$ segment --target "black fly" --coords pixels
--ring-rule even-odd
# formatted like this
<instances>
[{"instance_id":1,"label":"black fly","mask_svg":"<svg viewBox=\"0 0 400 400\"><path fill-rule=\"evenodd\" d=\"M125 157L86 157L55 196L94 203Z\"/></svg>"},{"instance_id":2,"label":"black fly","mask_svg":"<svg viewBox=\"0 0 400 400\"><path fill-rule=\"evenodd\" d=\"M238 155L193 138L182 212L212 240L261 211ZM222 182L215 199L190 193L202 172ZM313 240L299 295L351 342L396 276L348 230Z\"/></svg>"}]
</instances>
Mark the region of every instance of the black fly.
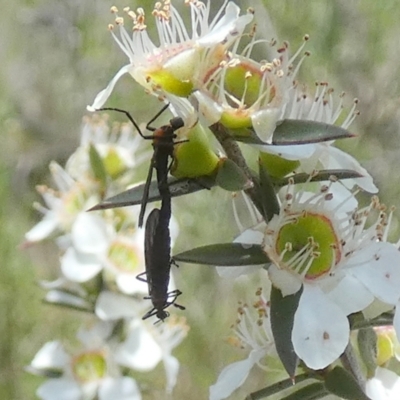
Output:
<instances>
[{"instance_id":1,"label":"black fly","mask_svg":"<svg viewBox=\"0 0 400 400\"><path fill-rule=\"evenodd\" d=\"M184 126L184 121L179 117L175 117L171 119L169 124L156 129L150 125L168 108L169 104L167 104L150 120L146 126L146 129L154 133L151 135L144 135L130 113L122 109L114 108L102 108L96 111L115 111L123 113L129 119L143 139L149 140L153 140L153 147L154 151L151 162L142 199L138 223L139 227L143 227L143 221L149 194L149 190L152 177L153 168L156 168L157 181L159 190L161 197L170 196L167 180L171 164L169 164L169 158L173 159L174 140L176 137L175 131Z\"/></svg>"},{"instance_id":2,"label":"black fly","mask_svg":"<svg viewBox=\"0 0 400 400\"><path fill-rule=\"evenodd\" d=\"M171 215L171 195L168 184L168 173L170 169L169 158L173 159L173 147L176 136L175 131L184 125L182 118L176 117L170 120L170 124L155 128L150 125L168 108L168 103L146 124L146 129L154 133L150 135L143 135L138 125L127 111L115 108L103 108L97 111L116 111L124 113L144 139L153 140L153 147L154 151L144 189L139 217L139 227L142 226L154 167L156 169L157 183L161 199L161 208L152 210L147 219L145 229L145 257L146 271L136 277L140 280L148 283L149 297L154 307L143 316L143 320L155 315L162 321L170 314L165 310L170 304L182 310L186 308L174 302L182 292L178 290L168 292L171 262L171 242L169 226ZM146 278L141 277L146 274Z\"/></svg>"}]
</instances>

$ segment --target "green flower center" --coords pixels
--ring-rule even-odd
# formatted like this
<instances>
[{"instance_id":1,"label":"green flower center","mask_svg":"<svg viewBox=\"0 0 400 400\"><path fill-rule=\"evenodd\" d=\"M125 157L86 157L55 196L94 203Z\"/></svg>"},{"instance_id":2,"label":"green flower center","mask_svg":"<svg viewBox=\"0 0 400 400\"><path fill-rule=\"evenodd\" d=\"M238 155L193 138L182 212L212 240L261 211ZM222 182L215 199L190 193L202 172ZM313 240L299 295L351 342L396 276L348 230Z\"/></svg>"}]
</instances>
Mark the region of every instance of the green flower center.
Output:
<instances>
[{"instance_id":1,"label":"green flower center","mask_svg":"<svg viewBox=\"0 0 400 400\"><path fill-rule=\"evenodd\" d=\"M83 382L88 382L95 381L102 378L106 375L107 369L107 364L103 353L94 351L92 352L87 352L79 355L73 359L72 369L73 373L78 381Z\"/></svg>"},{"instance_id":2,"label":"green flower center","mask_svg":"<svg viewBox=\"0 0 400 400\"><path fill-rule=\"evenodd\" d=\"M340 241L332 225L331 220L324 215L305 211L301 214L291 216L291 221L286 224L280 229L276 242L276 252L280 255L282 262L288 268L307 279L315 279L330 272L340 259Z\"/></svg>"},{"instance_id":3,"label":"green flower center","mask_svg":"<svg viewBox=\"0 0 400 400\"><path fill-rule=\"evenodd\" d=\"M224 89L226 93L225 97L232 110L223 111L220 122L226 127L232 129L238 129L247 128L252 126L251 113L257 111L250 108L261 100L264 104L269 102L275 97L275 91L273 85L269 91L261 89L265 87L264 77L258 66L250 64L239 63L238 65L227 67L224 78ZM267 96L267 98L262 98L259 96Z\"/></svg>"},{"instance_id":4,"label":"green flower center","mask_svg":"<svg viewBox=\"0 0 400 400\"><path fill-rule=\"evenodd\" d=\"M225 89L229 94L238 100L247 107L250 107L259 100L260 92L260 87L262 87L262 81L263 77L261 72L254 66L250 65L246 65L241 63L233 67L229 67L226 71L224 83ZM273 91L271 90L269 101L271 101L274 95ZM233 102L232 106L234 106Z\"/></svg>"},{"instance_id":5,"label":"green flower center","mask_svg":"<svg viewBox=\"0 0 400 400\"><path fill-rule=\"evenodd\" d=\"M106 156L103 159L103 161L106 171L111 178L115 179L119 177L120 175L126 171L126 165L122 159L121 158L116 149L112 147L110 147L107 152Z\"/></svg>"},{"instance_id":6,"label":"green flower center","mask_svg":"<svg viewBox=\"0 0 400 400\"><path fill-rule=\"evenodd\" d=\"M126 243L120 242L113 242L109 249L108 258L110 262L114 265L114 267L121 271L129 273L134 272L138 269L139 265L139 258L136 249L130 245Z\"/></svg>"}]
</instances>

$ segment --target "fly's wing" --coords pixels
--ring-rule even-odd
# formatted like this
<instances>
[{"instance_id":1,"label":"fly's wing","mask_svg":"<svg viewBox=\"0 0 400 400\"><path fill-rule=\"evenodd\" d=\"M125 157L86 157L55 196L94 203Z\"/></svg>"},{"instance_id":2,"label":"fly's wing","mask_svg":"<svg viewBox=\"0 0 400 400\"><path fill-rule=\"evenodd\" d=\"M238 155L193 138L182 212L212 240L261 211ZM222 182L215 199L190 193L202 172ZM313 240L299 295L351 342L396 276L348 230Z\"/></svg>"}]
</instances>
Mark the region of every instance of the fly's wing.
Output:
<instances>
[{"instance_id":1,"label":"fly's wing","mask_svg":"<svg viewBox=\"0 0 400 400\"><path fill-rule=\"evenodd\" d=\"M154 269L154 244L157 227L159 223L160 213L160 209L153 209L149 215L146 222L145 229L145 239L144 248L145 256L146 272L149 291L149 295L151 295L152 281L153 281L152 272Z\"/></svg>"},{"instance_id":2,"label":"fly's wing","mask_svg":"<svg viewBox=\"0 0 400 400\"><path fill-rule=\"evenodd\" d=\"M138 224L140 228L143 226L143 221L147 203L148 202L150 186L152 178L153 169L155 166L155 159L156 149L151 160L149 169L143 193L143 197L142 198ZM147 222L146 225L147 227Z\"/></svg>"}]
</instances>

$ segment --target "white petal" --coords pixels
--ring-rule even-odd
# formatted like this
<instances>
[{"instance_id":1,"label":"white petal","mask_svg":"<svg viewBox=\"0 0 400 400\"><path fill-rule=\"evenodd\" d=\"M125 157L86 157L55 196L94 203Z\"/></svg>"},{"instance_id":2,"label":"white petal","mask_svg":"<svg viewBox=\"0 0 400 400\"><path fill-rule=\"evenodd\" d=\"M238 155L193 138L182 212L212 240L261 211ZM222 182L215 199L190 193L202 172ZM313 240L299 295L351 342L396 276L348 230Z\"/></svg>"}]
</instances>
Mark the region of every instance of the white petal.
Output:
<instances>
[{"instance_id":1,"label":"white petal","mask_svg":"<svg viewBox=\"0 0 400 400\"><path fill-rule=\"evenodd\" d=\"M93 325L88 328L81 327L78 331L76 336L81 342L83 344L88 348L103 347L104 341L108 339L111 335L115 326L115 324L109 321L98 321Z\"/></svg>"},{"instance_id":2,"label":"white petal","mask_svg":"<svg viewBox=\"0 0 400 400\"><path fill-rule=\"evenodd\" d=\"M351 192L341 183L345 181L341 181L337 182L330 182L330 191L333 195L333 199L326 203L326 207L332 211L337 205L341 204L340 209L339 208L340 213L349 212L353 212L358 206L358 202L355 196L351 194Z\"/></svg>"},{"instance_id":3,"label":"white petal","mask_svg":"<svg viewBox=\"0 0 400 400\"><path fill-rule=\"evenodd\" d=\"M114 378L106 377L102 382L99 388L99 400L141 400L141 394L139 389L134 379L129 377Z\"/></svg>"},{"instance_id":4,"label":"white petal","mask_svg":"<svg viewBox=\"0 0 400 400\"><path fill-rule=\"evenodd\" d=\"M45 300L50 303L65 305L73 307L88 309L91 309L91 304L80 297L63 291L61 290L57 290L53 289L48 292L45 297Z\"/></svg>"},{"instance_id":5,"label":"white petal","mask_svg":"<svg viewBox=\"0 0 400 400\"><path fill-rule=\"evenodd\" d=\"M116 320L122 318L133 318L138 317L137 308L137 301L130 297L120 294L107 291L102 291L97 299L95 308L95 312L98 317L103 320Z\"/></svg>"},{"instance_id":6,"label":"white petal","mask_svg":"<svg viewBox=\"0 0 400 400\"><path fill-rule=\"evenodd\" d=\"M166 391L167 393L171 393L176 384L179 370L179 361L173 356L169 354L164 354L163 359L164 366L165 370L167 383L166 386Z\"/></svg>"},{"instance_id":7,"label":"white petal","mask_svg":"<svg viewBox=\"0 0 400 400\"><path fill-rule=\"evenodd\" d=\"M300 160L306 158L310 158L315 151L315 144L305 144L303 145L277 146L275 145L258 145L253 147L258 148L262 152L268 153L270 154L274 154L284 158L288 160Z\"/></svg>"},{"instance_id":8,"label":"white petal","mask_svg":"<svg viewBox=\"0 0 400 400\"><path fill-rule=\"evenodd\" d=\"M302 284L300 280L295 276L284 270L281 270L273 264L271 264L268 269L269 278L274 285L281 290L283 296L290 295L296 293L300 290Z\"/></svg>"},{"instance_id":9,"label":"white petal","mask_svg":"<svg viewBox=\"0 0 400 400\"><path fill-rule=\"evenodd\" d=\"M198 110L200 122L206 126L209 126L219 121L221 117L223 111L221 107L209 97L201 92L197 90L197 91L193 92L190 99L193 103L197 103Z\"/></svg>"},{"instance_id":10,"label":"white petal","mask_svg":"<svg viewBox=\"0 0 400 400\"><path fill-rule=\"evenodd\" d=\"M136 274L121 273L116 276L116 281L117 285L121 292L125 294L145 293L147 291L147 287L141 282L136 278Z\"/></svg>"},{"instance_id":11,"label":"white petal","mask_svg":"<svg viewBox=\"0 0 400 400\"><path fill-rule=\"evenodd\" d=\"M49 211L43 219L37 224L28 231L25 235L26 240L30 242L37 242L42 240L46 238L55 231L58 226L58 222L55 212Z\"/></svg>"},{"instance_id":12,"label":"white petal","mask_svg":"<svg viewBox=\"0 0 400 400\"><path fill-rule=\"evenodd\" d=\"M386 312L393 310L393 305L389 305L380 301L381 300L375 299L374 300L367 308L363 310L363 314L366 319L372 319L377 317Z\"/></svg>"},{"instance_id":13,"label":"white petal","mask_svg":"<svg viewBox=\"0 0 400 400\"><path fill-rule=\"evenodd\" d=\"M130 331L126 341L118 346L116 351L115 358L119 364L141 371L148 371L153 369L162 359L162 350L153 337L145 328L144 324L138 322Z\"/></svg>"},{"instance_id":14,"label":"white petal","mask_svg":"<svg viewBox=\"0 0 400 400\"><path fill-rule=\"evenodd\" d=\"M248 275L258 271L263 268L263 265L253 265L251 266L234 266L224 267L218 266L217 265L216 270L219 276L220 276L227 279L235 279L240 277L244 275Z\"/></svg>"},{"instance_id":15,"label":"white petal","mask_svg":"<svg viewBox=\"0 0 400 400\"><path fill-rule=\"evenodd\" d=\"M395 373L385 368L377 367L375 372L375 376L367 381L366 386L366 394L373 400L398 400L400 397L400 377Z\"/></svg>"},{"instance_id":16,"label":"white petal","mask_svg":"<svg viewBox=\"0 0 400 400\"><path fill-rule=\"evenodd\" d=\"M108 98L111 94L117 81L118 81L121 76L129 72L131 65L129 64L121 68L110 82L106 88L100 92L99 92L91 106L87 106L87 110L91 112L95 112L98 109L102 107Z\"/></svg>"},{"instance_id":17,"label":"white petal","mask_svg":"<svg viewBox=\"0 0 400 400\"><path fill-rule=\"evenodd\" d=\"M219 44L227 38L229 34L234 33L237 35L241 33L246 25L252 20L253 16L249 14L239 17L240 9L237 5L232 2L229 2L226 7L225 11L225 15L221 18L208 34L202 36L197 42L200 46L210 46L214 45Z\"/></svg>"},{"instance_id":18,"label":"white petal","mask_svg":"<svg viewBox=\"0 0 400 400\"><path fill-rule=\"evenodd\" d=\"M100 255L104 254L107 250L109 245L109 236L107 226L103 218L97 215L84 212L78 215L71 229L71 236L74 246L79 252L86 253L96 253Z\"/></svg>"},{"instance_id":19,"label":"white petal","mask_svg":"<svg viewBox=\"0 0 400 400\"><path fill-rule=\"evenodd\" d=\"M70 358L68 354L64 350L63 345L58 341L53 341L51 342L47 342L36 354L34 358L31 363L31 366L38 369L55 368L63 369L68 362Z\"/></svg>"},{"instance_id":20,"label":"white petal","mask_svg":"<svg viewBox=\"0 0 400 400\"><path fill-rule=\"evenodd\" d=\"M259 349L251 351L247 359L233 363L225 367L221 372L216 383L209 388L210 394L209 400L221 400L226 398L232 394L234 390L240 387L246 380L250 371L255 363L257 363L266 353L262 350Z\"/></svg>"},{"instance_id":21,"label":"white petal","mask_svg":"<svg viewBox=\"0 0 400 400\"><path fill-rule=\"evenodd\" d=\"M84 282L90 280L100 272L102 268L102 264L96 255L90 255L79 253L71 246L65 253L61 259L61 268L62 272L66 278L76 282Z\"/></svg>"},{"instance_id":22,"label":"white petal","mask_svg":"<svg viewBox=\"0 0 400 400\"><path fill-rule=\"evenodd\" d=\"M295 314L292 335L292 341L296 353L305 363L309 367L316 370L324 368L336 360L343 352L348 344L350 331L348 321L345 315L339 307L328 299L318 286L312 286L305 283L297 310Z\"/></svg>"},{"instance_id":23,"label":"white petal","mask_svg":"<svg viewBox=\"0 0 400 400\"><path fill-rule=\"evenodd\" d=\"M262 244L264 237L264 233L258 230L252 229L247 229L244 231L233 240L234 243L255 244ZM265 229L265 225L263 222L262 228Z\"/></svg>"},{"instance_id":24,"label":"white petal","mask_svg":"<svg viewBox=\"0 0 400 400\"><path fill-rule=\"evenodd\" d=\"M372 178L366 169L361 166L357 160L350 155L339 149L330 145L326 152L326 156L320 158L321 163L328 169L336 169L334 168L347 169L352 170L360 173L364 177L348 180L343 180L343 184L348 187L351 188L355 183L359 186L366 191L370 193L377 193L378 189L373 182Z\"/></svg>"},{"instance_id":25,"label":"white petal","mask_svg":"<svg viewBox=\"0 0 400 400\"><path fill-rule=\"evenodd\" d=\"M347 315L364 309L374 301L374 297L360 281L349 275L347 275L326 295L341 308L345 315Z\"/></svg>"},{"instance_id":26,"label":"white petal","mask_svg":"<svg viewBox=\"0 0 400 400\"><path fill-rule=\"evenodd\" d=\"M280 110L277 108L272 108L270 109L264 109L259 111L252 114L251 118L253 127L257 135L263 142L267 143L271 143L273 134L276 128L280 113Z\"/></svg>"},{"instance_id":27,"label":"white petal","mask_svg":"<svg viewBox=\"0 0 400 400\"><path fill-rule=\"evenodd\" d=\"M47 381L39 387L36 393L39 398L45 400L81 400L82 396L82 392L79 386L75 381L64 378L59 378L57 379L51 379Z\"/></svg>"},{"instance_id":28,"label":"white petal","mask_svg":"<svg viewBox=\"0 0 400 400\"><path fill-rule=\"evenodd\" d=\"M367 247L360 250L350 257L345 266L349 268L349 272L363 283L371 292L375 296L382 301L392 305L396 304L400 297L400 253L394 245L384 242L372 243Z\"/></svg>"}]
</instances>

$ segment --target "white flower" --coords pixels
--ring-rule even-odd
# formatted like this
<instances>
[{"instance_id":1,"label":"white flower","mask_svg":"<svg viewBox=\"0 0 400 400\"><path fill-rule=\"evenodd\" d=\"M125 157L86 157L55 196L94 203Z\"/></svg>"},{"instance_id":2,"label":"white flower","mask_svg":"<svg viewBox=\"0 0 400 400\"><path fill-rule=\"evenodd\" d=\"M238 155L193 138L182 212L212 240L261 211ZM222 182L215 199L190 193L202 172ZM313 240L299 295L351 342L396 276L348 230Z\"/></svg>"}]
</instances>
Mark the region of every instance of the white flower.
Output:
<instances>
[{"instance_id":1,"label":"white flower","mask_svg":"<svg viewBox=\"0 0 400 400\"><path fill-rule=\"evenodd\" d=\"M305 172L309 174L318 169L344 169L353 170L363 176L362 178L350 179L343 180L343 184L350 189L356 184L368 192L373 193L379 192L377 188L374 184L371 176L360 164L356 159L338 148L332 146L334 140L325 142L297 145L280 146L274 145L255 145L261 152L261 157L263 157L263 153L273 154L289 161L299 161L299 165L292 167L295 172ZM306 120L320 122L332 125L336 124L341 120L340 127L347 129L358 114L356 107L358 101L356 100L345 118L342 118L343 106L343 95L339 96L339 101L335 106L335 101L333 97L333 90L324 82L317 85L317 89L313 99L303 92L297 89L291 92L290 99L284 111L279 117L280 120L289 119ZM271 171L272 176L274 171Z\"/></svg>"},{"instance_id":2,"label":"white flower","mask_svg":"<svg viewBox=\"0 0 400 400\"><path fill-rule=\"evenodd\" d=\"M130 324L126 340L117 346L115 356L118 363L124 366L141 371L148 371L154 369L160 361L163 361L166 373L167 381L166 390L169 394L176 384L179 367L179 362L171 353L174 348L179 345L186 336L189 328L183 318L179 319L171 316L161 324L155 324L151 321L143 321L136 319L132 320Z\"/></svg>"},{"instance_id":3,"label":"white flower","mask_svg":"<svg viewBox=\"0 0 400 400\"><path fill-rule=\"evenodd\" d=\"M257 365L264 369L267 367L260 364L260 360L267 355L275 355L273 338L271 330L269 315L270 309L262 295L260 290L257 291L258 299L251 307L246 304L240 306L238 310L238 318L236 322L236 332L237 338L231 338L231 342L237 346L249 348L249 354L247 359L233 363L224 368L221 372L216 383L210 387L210 400L221 400L226 398L242 385L247 378L253 366Z\"/></svg>"},{"instance_id":4,"label":"white flower","mask_svg":"<svg viewBox=\"0 0 400 400\"><path fill-rule=\"evenodd\" d=\"M294 193L290 185L279 215L274 217L268 225L264 241L264 249L272 262L268 271L272 283L281 290L284 296L295 293L301 288L303 289L295 316L292 337L294 348L297 354L311 369L322 369L337 359L344 350L349 340L349 326L347 315L364 309L376 298L395 307L400 297L400 253L394 245L385 242L389 223L383 208L375 197L369 207L348 213L348 203L325 188L319 194L313 195L301 191ZM373 225L365 230L366 218L373 212L380 214Z\"/></svg>"},{"instance_id":5,"label":"white flower","mask_svg":"<svg viewBox=\"0 0 400 400\"><path fill-rule=\"evenodd\" d=\"M138 134L133 134L132 125L127 123L121 124L114 123L111 128L108 122L108 116L106 115L96 115L84 118L81 133L81 142L79 147L69 158L66 164L66 170L73 179L81 180L83 176L93 177L93 171L90 162L90 145L94 146L97 152L101 158L106 172L111 179L110 183L118 186L113 191L122 191L124 187L124 183L120 179L135 166L137 166L149 158L149 152L146 154L137 155L138 149L143 143L142 139ZM132 179L131 173L130 176L125 178L126 183L131 183Z\"/></svg>"},{"instance_id":6,"label":"white flower","mask_svg":"<svg viewBox=\"0 0 400 400\"><path fill-rule=\"evenodd\" d=\"M178 11L167 1L156 3L153 13L155 19L160 45L157 47L148 36L143 8L139 8L135 13L128 8L124 10L133 21L133 33L131 37L124 27L124 19L117 16L114 22L121 32L119 38L113 31L115 26L109 25L111 33L118 44L129 59L129 63L120 69L107 87L97 95L92 105L88 107L89 111L101 108L111 93L116 83L123 74L129 73L137 82L158 95L166 92L185 97L190 94L200 72L199 63L204 62L204 58L210 59L209 63L218 64L224 48L230 45L232 39L241 33L246 25L252 19L252 15L239 16L240 9L234 3L225 1L217 16L209 23L210 2L192 1L185 2L190 6L192 27L192 34L188 32ZM114 6L111 11L116 14L118 11ZM221 17L223 9L226 13Z\"/></svg>"},{"instance_id":7,"label":"white flower","mask_svg":"<svg viewBox=\"0 0 400 400\"><path fill-rule=\"evenodd\" d=\"M179 367L179 362L171 353L174 348L179 345L186 335L189 328L183 319L176 319L173 315L161 324L155 324L153 319L142 321L141 317L149 306L149 300L143 301L121 294L104 291L99 296L96 303L96 313L99 318L110 321L117 320L123 318L128 324L128 328L125 340L117 345L115 349L115 359L119 364L132 369L144 372L152 370L158 365L160 361L163 361L166 373L167 383L166 390L169 394L176 384Z\"/></svg>"},{"instance_id":8,"label":"white flower","mask_svg":"<svg viewBox=\"0 0 400 400\"><path fill-rule=\"evenodd\" d=\"M45 239L57 232L62 234L70 231L79 213L88 209L100 201L99 190L98 184L94 181L89 179L85 179L78 181L74 179L60 166L55 162L50 163L50 170L57 187L57 191L44 186L39 186L38 190L41 194L48 208L35 204L36 208L44 214L43 219L24 235L28 242L37 242Z\"/></svg>"},{"instance_id":9,"label":"white flower","mask_svg":"<svg viewBox=\"0 0 400 400\"><path fill-rule=\"evenodd\" d=\"M126 400L141 400L141 395L134 379L122 376L106 341L113 329L113 323L102 322L95 325L89 330L80 330L77 335L84 347L72 357L64 349L61 343L56 341L47 343L40 349L27 369L31 372L38 373L48 370L60 370L61 377L49 379L38 388L37 396L44 400L90 400L96 398L100 400L115 400L116 398Z\"/></svg>"},{"instance_id":10,"label":"white flower","mask_svg":"<svg viewBox=\"0 0 400 400\"><path fill-rule=\"evenodd\" d=\"M104 269L107 274L106 278L114 279L121 292L132 294L137 291L139 286L136 275L144 270L143 243L143 232L122 231L117 233L109 221L94 213L81 213L77 218L71 231L69 245L61 259L61 270L66 278L75 282L84 282L91 279Z\"/></svg>"},{"instance_id":11,"label":"white flower","mask_svg":"<svg viewBox=\"0 0 400 400\"><path fill-rule=\"evenodd\" d=\"M400 377L393 372L385 368L377 367L375 372L375 376L367 381L366 386L366 394L373 400L398 400L400 397Z\"/></svg>"},{"instance_id":12,"label":"white flower","mask_svg":"<svg viewBox=\"0 0 400 400\"><path fill-rule=\"evenodd\" d=\"M374 197L370 206L359 210L354 209L355 203L352 197L343 197L323 186L318 194L295 190L293 185L289 185L280 209L280 214L274 216L268 225L260 225L257 229L264 233L264 238L261 244L259 234L254 235L254 242L262 245L271 262L267 270L271 281L286 296L302 290L298 308L295 314L292 335L293 346L298 356L312 369L322 369L336 360L344 350L348 342L350 330L347 318L349 314L363 310L376 299L393 306L398 304L400 296L400 253L396 245L386 242L392 213L387 216L382 205ZM400 335L400 313L396 312L394 322L397 335ZM379 214L369 228L365 227L367 219L374 213Z\"/></svg>"},{"instance_id":13,"label":"white flower","mask_svg":"<svg viewBox=\"0 0 400 400\"><path fill-rule=\"evenodd\" d=\"M264 142L270 143L274 131L277 123L283 116L292 94L295 90L294 79L305 56L302 57L294 69L292 64L301 52L309 36L305 36L303 44L293 57L289 58L287 42L280 48L276 48L276 41L271 41L255 40L254 34L251 42L239 55L234 52L239 44L240 36L236 41L234 50L226 54L225 59L219 64L218 68L211 68L201 86L193 94L198 103L199 114L205 121L208 126L218 122L230 129L239 138L248 136L247 129L253 128L258 137ZM255 45L261 42L268 45L271 55L268 61L258 62L249 57Z\"/></svg>"}]
</instances>

